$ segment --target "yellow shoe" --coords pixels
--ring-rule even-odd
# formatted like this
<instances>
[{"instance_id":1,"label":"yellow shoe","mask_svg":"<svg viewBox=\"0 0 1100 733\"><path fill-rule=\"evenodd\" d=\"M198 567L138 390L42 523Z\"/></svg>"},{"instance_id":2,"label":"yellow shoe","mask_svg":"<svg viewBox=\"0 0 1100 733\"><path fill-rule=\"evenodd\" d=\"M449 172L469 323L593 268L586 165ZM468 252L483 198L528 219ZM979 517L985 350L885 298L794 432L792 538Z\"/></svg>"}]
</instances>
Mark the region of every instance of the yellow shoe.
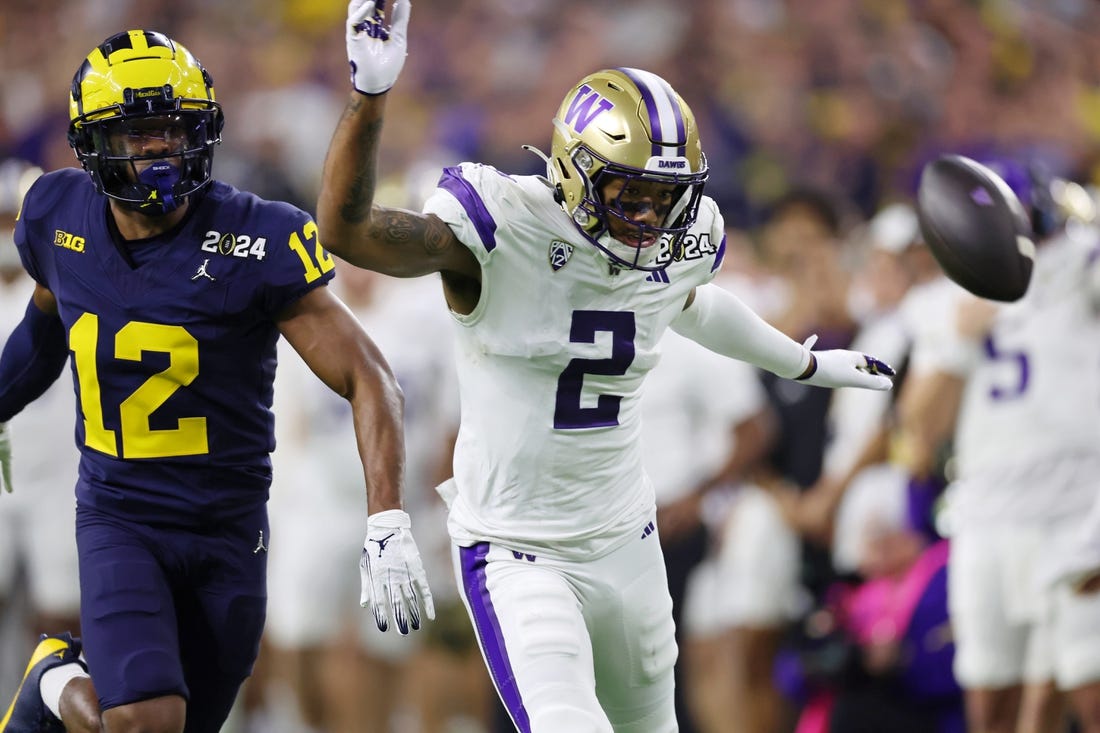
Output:
<instances>
[{"instance_id":1,"label":"yellow shoe","mask_svg":"<svg viewBox=\"0 0 1100 733\"><path fill-rule=\"evenodd\" d=\"M0 733L65 733L65 728L59 719L47 709L42 699L39 687L42 674L48 670L70 662L85 665L79 660L81 641L67 632L59 635L43 635L33 652L19 687L9 708L0 722Z\"/></svg>"}]
</instances>

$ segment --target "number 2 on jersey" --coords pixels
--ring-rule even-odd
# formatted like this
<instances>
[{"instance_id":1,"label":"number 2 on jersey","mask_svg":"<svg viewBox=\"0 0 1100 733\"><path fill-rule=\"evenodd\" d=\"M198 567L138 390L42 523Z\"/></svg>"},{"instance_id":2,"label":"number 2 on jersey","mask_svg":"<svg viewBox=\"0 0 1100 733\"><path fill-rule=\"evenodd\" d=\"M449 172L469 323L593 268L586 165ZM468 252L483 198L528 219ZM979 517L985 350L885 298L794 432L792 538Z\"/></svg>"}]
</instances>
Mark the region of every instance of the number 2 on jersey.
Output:
<instances>
[{"instance_id":1,"label":"number 2 on jersey","mask_svg":"<svg viewBox=\"0 0 1100 733\"><path fill-rule=\"evenodd\" d=\"M634 359L636 327L633 312L577 310L573 313L570 334L570 343L595 343L597 332L611 333L611 354L609 358L597 359L573 358L559 375L554 418L554 429L579 429L617 426L621 396L600 394L594 407L582 407L581 398L585 374L612 376L624 375Z\"/></svg>"},{"instance_id":2,"label":"number 2 on jersey","mask_svg":"<svg viewBox=\"0 0 1100 733\"><path fill-rule=\"evenodd\" d=\"M70 329L70 348L73 352L79 386L80 405L85 425L85 443L88 447L111 456L128 458L161 458L173 456L200 455L209 452L205 417L186 417L178 419L176 429L150 429L150 417L179 387L189 385L198 374L199 357L197 340L182 327L142 322L129 322L114 337L114 357L121 360L141 361L144 352L165 353L169 358L168 367L151 376L119 404L120 442L114 431L105 427L102 399L96 356L99 337L99 317L91 313L83 313Z\"/></svg>"}]
</instances>

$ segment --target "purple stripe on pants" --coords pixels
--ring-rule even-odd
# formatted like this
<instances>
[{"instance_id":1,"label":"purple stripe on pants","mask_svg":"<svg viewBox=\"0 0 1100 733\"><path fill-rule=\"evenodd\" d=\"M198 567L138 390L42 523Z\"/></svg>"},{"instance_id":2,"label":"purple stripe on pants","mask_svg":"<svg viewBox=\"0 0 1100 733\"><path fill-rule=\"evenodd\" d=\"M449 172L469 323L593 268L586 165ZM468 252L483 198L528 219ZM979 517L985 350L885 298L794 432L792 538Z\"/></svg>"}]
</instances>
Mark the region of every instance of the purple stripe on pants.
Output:
<instances>
[{"instance_id":1,"label":"purple stripe on pants","mask_svg":"<svg viewBox=\"0 0 1100 733\"><path fill-rule=\"evenodd\" d=\"M486 575L486 558L490 548L489 543L479 543L470 547L459 547L463 587L491 677L508 712L520 733L531 733L530 723L508 659L507 652L497 616L487 588Z\"/></svg>"}]
</instances>

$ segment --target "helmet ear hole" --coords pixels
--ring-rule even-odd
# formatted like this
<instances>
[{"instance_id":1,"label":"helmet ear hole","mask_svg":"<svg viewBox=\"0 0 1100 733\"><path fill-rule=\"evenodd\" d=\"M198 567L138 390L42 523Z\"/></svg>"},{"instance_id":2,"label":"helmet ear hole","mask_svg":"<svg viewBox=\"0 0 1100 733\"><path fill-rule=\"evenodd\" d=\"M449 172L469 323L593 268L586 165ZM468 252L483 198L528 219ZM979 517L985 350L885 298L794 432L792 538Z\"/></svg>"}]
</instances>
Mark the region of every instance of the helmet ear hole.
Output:
<instances>
[{"instance_id":1,"label":"helmet ear hole","mask_svg":"<svg viewBox=\"0 0 1100 733\"><path fill-rule=\"evenodd\" d=\"M559 173L563 179L567 180L571 178L570 172L561 159L555 161L559 170ZM559 189L560 189L560 184L558 185Z\"/></svg>"}]
</instances>

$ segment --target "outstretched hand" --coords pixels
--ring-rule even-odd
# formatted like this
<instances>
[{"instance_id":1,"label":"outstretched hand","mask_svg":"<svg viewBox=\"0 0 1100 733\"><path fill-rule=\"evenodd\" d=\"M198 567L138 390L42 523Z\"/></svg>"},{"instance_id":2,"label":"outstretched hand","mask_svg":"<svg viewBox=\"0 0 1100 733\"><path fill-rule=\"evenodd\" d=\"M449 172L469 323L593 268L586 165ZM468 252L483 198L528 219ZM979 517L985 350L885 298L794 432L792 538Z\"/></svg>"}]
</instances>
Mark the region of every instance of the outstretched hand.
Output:
<instances>
[{"instance_id":1,"label":"outstretched hand","mask_svg":"<svg viewBox=\"0 0 1100 733\"><path fill-rule=\"evenodd\" d=\"M892 388L894 382L889 378L895 375L894 369L879 359L854 351L837 349L810 353L815 366L809 375L798 379L809 385L832 388L845 387L856 387L884 391ZM818 336L812 335L802 346L808 350L815 344Z\"/></svg>"},{"instance_id":2,"label":"outstretched hand","mask_svg":"<svg viewBox=\"0 0 1100 733\"><path fill-rule=\"evenodd\" d=\"M382 631L388 630L392 618L402 636L420 628L422 607L429 620L435 618L434 603L420 555L410 530L411 522L408 514L400 509L384 511L368 516L368 530L360 560L361 582L361 606L371 608L378 628Z\"/></svg>"},{"instance_id":3,"label":"outstretched hand","mask_svg":"<svg viewBox=\"0 0 1100 733\"><path fill-rule=\"evenodd\" d=\"M387 0L351 0L349 4L346 31L346 43L352 82L356 90L363 94L374 95L386 92L394 85L403 67L407 53L407 30L411 6L409 0L395 0L388 19L385 10Z\"/></svg>"},{"instance_id":4,"label":"outstretched hand","mask_svg":"<svg viewBox=\"0 0 1100 733\"><path fill-rule=\"evenodd\" d=\"M9 493L13 491L11 475L11 434L7 423L0 423L0 490Z\"/></svg>"}]
</instances>

